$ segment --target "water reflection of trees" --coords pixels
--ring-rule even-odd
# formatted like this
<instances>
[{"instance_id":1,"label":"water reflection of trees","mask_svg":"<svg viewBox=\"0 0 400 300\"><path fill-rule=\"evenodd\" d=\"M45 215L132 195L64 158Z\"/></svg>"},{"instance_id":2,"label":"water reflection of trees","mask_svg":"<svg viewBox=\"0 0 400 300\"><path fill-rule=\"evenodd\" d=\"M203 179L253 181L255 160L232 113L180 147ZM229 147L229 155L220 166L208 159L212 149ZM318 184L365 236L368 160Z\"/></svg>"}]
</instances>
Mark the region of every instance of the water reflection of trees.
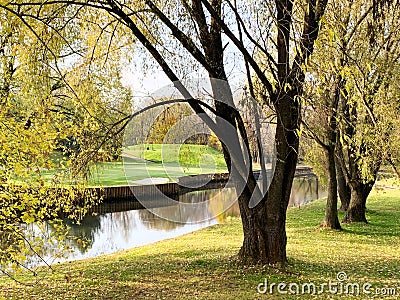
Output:
<instances>
[{"instance_id":1,"label":"water reflection of trees","mask_svg":"<svg viewBox=\"0 0 400 300\"><path fill-rule=\"evenodd\" d=\"M240 216L236 192L234 188L228 188L224 189L214 189L187 193L179 196L179 201L176 205L154 208L150 210L141 209L134 212L130 211L124 211L101 215L93 216L87 216L82 220L80 225L68 223L71 227L70 234L79 239L90 241L89 246L93 244L95 238L98 231L102 229L112 232L118 229L124 231L124 236L128 238L131 231L138 226L137 222L141 223L148 229L155 230L172 231L182 227L188 223L196 223L213 219L221 222L229 216ZM318 192L317 181L315 176L296 177L293 184L289 206L297 206L302 205L318 197ZM85 249L79 244L74 243L76 247L83 251Z\"/></svg>"},{"instance_id":2,"label":"water reflection of trees","mask_svg":"<svg viewBox=\"0 0 400 300\"><path fill-rule=\"evenodd\" d=\"M118 212L111 214L109 219L110 223L108 227L108 229L111 233L118 229L123 230L123 236L125 240L128 240L130 236L130 231L131 233L132 229L137 228L137 218L134 217L135 211L120 211L122 212Z\"/></svg>"},{"instance_id":3,"label":"water reflection of trees","mask_svg":"<svg viewBox=\"0 0 400 300\"><path fill-rule=\"evenodd\" d=\"M289 203L289 207L296 206L300 206L305 204L320 197L319 192L319 188L317 178L316 176L312 175L313 176L296 177L293 183L291 196Z\"/></svg>"},{"instance_id":4,"label":"water reflection of trees","mask_svg":"<svg viewBox=\"0 0 400 300\"><path fill-rule=\"evenodd\" d=\"M111 236L118 230L127 241L129 239L131 231L137 229L137 219L135 215L138 211L128 210L130 211L123 211L98 215L89 215L84 217L80 224L68 224L71 226L70 235L73 236L75 241L81 239L89 242L85 245L88 249L92 246L96 238L101 238L103 231L107 231L109 236ZM86 249L82 244L72 241L75 247L81 251L82 254Z\"/></svg>"},{"instance_id":5,"label":"water reflection of trees","mask_svg":"<svg viewBox=\"0 0 400 300\"><path fill-rule=\"evenodd\" d=\"M70 242L82 253L86 251L86 249L91 247L94 242L96 232L101 229L101 221L99 215L87 215L77 224L76 222L69 219L65 219L64 222L66 225L70 227L69 234L70 236L74 237ZM76 241L84 241L84 244L79 242Z\"/></svg>"},{"instance_id":6,"label":"water reflection of trees","mask_svg":"<svg viewBox=\"0 0 400 300\"><path fill-rule=\"evenodd\" d=\"M227 188L219 191L212 196L214 196L210 202L208 210L219 222L223 222L228 216L240 216L239 207L237 203L237 191L233 188Z\"/></svg>"},{"instance_id":7,"label":"water reflection of trees","mask_svg":"<svg viewBox=\"0 0 400 300\"><path fill-rule=\"evenodd\" d=\"M146 227L150 229L170 231L183 226L188 223L198 223L211 220L217 217L217 220L221 221L225 216L223 212L233 205L236 199L236 194L235 189L231 188L222 190L216 189L202 191L190 192L179 196L179 202L175 205L166 207L154 208L150 211L146 210L139 210L139 215L141 220ZM236 209L232 209L230 213L234 213ZM168 221L167 219L176 221Z\"/></svg>"},{"instance_id":8,"label":"water reflection of trees","mask_svg":"<svg viewBox=\"0 0 400 300\"><path fill-rule=\"evenodd\" d=\"M156 230L171 231L184 226L185 224L166 220L160 217L148 210L143 209L138 211L139 213L139 217L144 226L149 229ZM175 216L179 213L178 210L178 206L172 206L168 207L162 207L163 215L166 214L170 215L171 217ZM151 209L156 212L158 209Z\"/></svg>"},{"instance_id":9,"label":"water reflection of trees","mask_svg":"<svg viewBox=\"0 0 400 300\"><path fill-rule=\"evenodd\" d=\"M327 192L319 186L318 181L315 175L310 176L296 177L293 183L291 196L289 204L289 207L296 206L300 206L310 202L320 197L323 197ZM228 189L219 195L216 195L215 200L210 202L209 208L216 217L219 222L221 222L229 216L240 216L240 213L238 203L236 202L227 209L221 214L220 213L225 201L230 198L231 199L237 196L236 195L234 189Z\"/></svg>"}]
</instances>

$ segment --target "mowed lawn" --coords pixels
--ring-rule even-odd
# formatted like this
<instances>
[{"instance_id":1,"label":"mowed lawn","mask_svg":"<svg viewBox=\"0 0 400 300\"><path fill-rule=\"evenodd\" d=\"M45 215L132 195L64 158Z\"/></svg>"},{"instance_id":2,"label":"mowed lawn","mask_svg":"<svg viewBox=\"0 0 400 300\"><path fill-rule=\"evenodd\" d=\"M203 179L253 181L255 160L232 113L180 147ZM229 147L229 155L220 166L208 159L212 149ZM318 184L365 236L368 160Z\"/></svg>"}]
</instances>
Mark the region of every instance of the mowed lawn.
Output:
<instances>
[{"instance_id":1,"label":"mowed lawn","mask_svg":"<svg viewBox=\"0 0 400 300\"><path fill-rule=\"evenodd\" d=\"M135 161L127 157L123 162L119 162L99 163L93 166L91 176L89 180L89 185L104 186L110 186L134 184L134 181L146 178L168 178L171 182L182 176L219 172L219 173L226 172L226 168L218 168L218 169L202 167L188 167L184 168L176 164L170 163L163 163L165 164L150 162L141 162Z\"/></svg>"},{"instance_id":2,"label":"mowed lawn","mask_svg":"<svg viewBox=\"0 0 400 300\"><path fill-rule=\"evenodd\" d=\"M123 153L124 153L154 162L161 163L175 163L180 165L183 167L203 166L221 168L225 168L226 166L222 152L206 145L184 144L144 144L140 145L136 145L127 147L123 149Z\"/></svg>"},{"instance_id":3,"label":"mowed lawn","mask_svg":"<svg viewBox=\"0 0 400 300\"><path fill-rule=\"evenodd\" d=\"M287 248L289 264L285 269L265 266L243 267L237 263L236 257L242 242L242 231L239 218L228 219L225 223L211 227L177 238L96 258L53 266L54 272L44 268L39 271L37 279L24 273L16 278L25 284L20 284L4 276L0 277L0 296L9 299L208 299L400 299L400 190L381 191L374 190L368 201L367 217L370 224L358 224L344 225L344 231L332 231L318 228L324 214L325 199L316 201L303 207L289 209L287 221L288 244ZM323 284L338 283L337 275L340 271L341 278L348 277L343 283L370 284L369 295L361 292L358 297L348 294L330 293L327 289L321 294L310 295L278 294L276 286L271 293L261 294L257 293L257 286L267 280L268 285L283 282L288 285L312 283L319 287ZM398 295L382 295L394 292ZM264 289L263 283L259 288Z\"/></svg>"},{"instance_id":4,"label":"mowed lawn","mask_svg":"<svg viewBox=\"0 0 400 300\"><path fill-rule=\"evenodd\" d=\"M177 145L168 144L164 145L158 144L148 144L128 147L123 150L124 155L122 161L108 162L102 162L91 165L88 177L88 184L94 186L110 186L134 184L134 181L147 178L167 178L172 182L182 176L212 173L220 173L227 172L225 161L222 153L208 146L202 145L193 145L189 144ZM50 183L56 174L62 171L55 168L55 170L43 170L39 173L32 175L41 179L45 182ZM71 182L65 178L64 183L68 185ZM254 169L259 169L256 165Z\"/></svg>"}]
</instances>

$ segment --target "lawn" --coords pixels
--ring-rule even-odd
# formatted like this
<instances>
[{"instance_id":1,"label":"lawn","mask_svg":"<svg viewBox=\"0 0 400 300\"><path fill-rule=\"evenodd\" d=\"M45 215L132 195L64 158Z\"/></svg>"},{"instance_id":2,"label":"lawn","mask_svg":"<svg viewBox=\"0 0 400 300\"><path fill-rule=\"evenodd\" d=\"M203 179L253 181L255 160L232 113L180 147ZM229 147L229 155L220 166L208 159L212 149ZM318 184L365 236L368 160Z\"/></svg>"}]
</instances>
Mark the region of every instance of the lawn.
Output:
<instances>
[{"instance_id":1,"label":"lawn","mask_svg":"<svg viewBox=\"0 0 400 300\"><path fill-rule=\"evenodd\" d=\"M206 145L182 144L146 144L142 145L129 146L122 151L124 153L158 163L173 163L178 164L184 167L197 167L202 165L207 167L214 166L221 168L225 168L226 166L222 152Z\"/></svg>"},{"instance_id":2,"label":"lawn","mask_svg":"<svg viewBox=\"0 0 400 300\"><path fill-rule=\"evenodd\" d=\"M211 166L189 166L183 167L177 164L169 162L164 163L152 162L151 161L145 162L136 161L126 157L123 162L98 163L92 167L92 175L89 181L89 185L105 186L109 186L133 184L137 180L145 178L168 178L173 181L182 176L212 173L216 172L219 173L227 172L227 169L223 167L214 168Z\"/></svg>"},{"instance_id":3,"label":"lawn","mask_svg":"<svg viewBox=\"0 0 400 300\"><path fill-rule=\"evenodd\" d=\"M19 284L5 277L0 277L0 296L11 299L219 299L368 299L373 296L377 299L398 299L398 296L390 296L376 295L377 292L393 292L394 288L400 295L400 189L374 191L368 201L368 224L344 225L344 230L340 232L317 228L324 215L324 199L316 201L303 207L289 209L287 221L288 244L287 248L289 263L286 269L267 267L243 267L237 264L235 257L241 245L242 235L240 220L236 218L228 219L225 223L211 227L174 239L101 257L54 266L54 273L45 268L40 271L37 280L26 274L17 277L27 285ZM280 295L275 288L272 294L257 294L257 287L261 282L294 284L312 283L318 286L329 282L338 283L336 276L340 272L345 272L348 279L343 283L371 284L370 295L362 294L358 297L331 294L327 291L320 295Z\"/></svg>"},{"instance_id":4,"label":"lawn","mask_svg":"<svg viewBox=\"0 0 400 300\"><path fill-rule=\"evenodd\" d=\"M182 176L210 173L220 173L227 172L225 161L222 153L208 146L187 144L179 145L165 144L167 145L155 144L130 146L122 151L127 154L122 161L108 162L102 162L90 165L89 185L96 186L109 186L134 184L134 181L150 177L163 178L168 178L173 181ZM56 173L61 170L44 170L34 175L36 178L40 177L45 183L50 183ZM67 185L69 180L66 180Z\"/></svg>"}]
</instances>

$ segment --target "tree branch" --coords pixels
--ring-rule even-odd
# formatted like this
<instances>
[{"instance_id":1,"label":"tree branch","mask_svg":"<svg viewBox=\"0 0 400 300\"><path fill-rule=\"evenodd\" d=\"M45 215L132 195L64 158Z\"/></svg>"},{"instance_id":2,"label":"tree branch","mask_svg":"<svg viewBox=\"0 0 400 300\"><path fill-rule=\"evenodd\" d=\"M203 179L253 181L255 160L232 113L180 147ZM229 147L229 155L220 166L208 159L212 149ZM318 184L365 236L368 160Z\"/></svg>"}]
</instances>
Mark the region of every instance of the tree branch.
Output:
<instances>
[{"instance_id":1,"label":"tree branch","mask_svg":"<svg viewBox=\"0 0 400 300\"><path fill-rule=\"evenodd\" d=\"M192 40L175 25L171 22L169 18L150 0L145 0L146 4L149 6L153 13L155 13L160 20L171 30L172 34L193 57L210 73L213 74L214 72L213 68L209 64L203 53L197 48Z\"/></svg>"},{"instance_id":2,"label":"tree branch","mask_svg":"<svg viewBox=\"0 0 400 300\"><path fill-rule=\"evenodd\" d=\"M233 33L210 4L207 0L200 0L206 8L212 17L216 20L223 30L224 32L235 45L249 63L263 84L272 98L275 95L273 87L264 73L260 68L258 64L250 54L245 47L240 41Z\"/></svg>"}]
</instances>

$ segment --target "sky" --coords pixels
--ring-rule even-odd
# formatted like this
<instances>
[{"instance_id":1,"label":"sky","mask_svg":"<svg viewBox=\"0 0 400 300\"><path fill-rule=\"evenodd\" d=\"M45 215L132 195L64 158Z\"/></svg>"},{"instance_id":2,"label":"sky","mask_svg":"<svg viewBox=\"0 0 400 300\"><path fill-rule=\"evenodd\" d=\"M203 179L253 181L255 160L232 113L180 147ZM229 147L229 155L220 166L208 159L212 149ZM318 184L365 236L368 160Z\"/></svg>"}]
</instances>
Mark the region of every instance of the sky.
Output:
<instances>
[{"instance_id":1,"label":"sky","mask_svg":"<svg viewBox=\"0 0 400 300\"><path fill-rule=\"evenodd\" d=\"M172 84L168 77L164 73L160 67L154 68L151 73L147 71L142 70L141 63L133 62L132 64L125 67L122 72L122 82L125 86L130 87L135 98L143 99L159 90L160 89ZM243 85L246 81L244 64L240 55L233 45L228 45L225 54L225 58L224 58L226 67L225 69L231 86L235 87ZM203 70L198 69L186 75L186 79L190 79L207 78L207 73Z\"/></svg>"}]
</instances>

